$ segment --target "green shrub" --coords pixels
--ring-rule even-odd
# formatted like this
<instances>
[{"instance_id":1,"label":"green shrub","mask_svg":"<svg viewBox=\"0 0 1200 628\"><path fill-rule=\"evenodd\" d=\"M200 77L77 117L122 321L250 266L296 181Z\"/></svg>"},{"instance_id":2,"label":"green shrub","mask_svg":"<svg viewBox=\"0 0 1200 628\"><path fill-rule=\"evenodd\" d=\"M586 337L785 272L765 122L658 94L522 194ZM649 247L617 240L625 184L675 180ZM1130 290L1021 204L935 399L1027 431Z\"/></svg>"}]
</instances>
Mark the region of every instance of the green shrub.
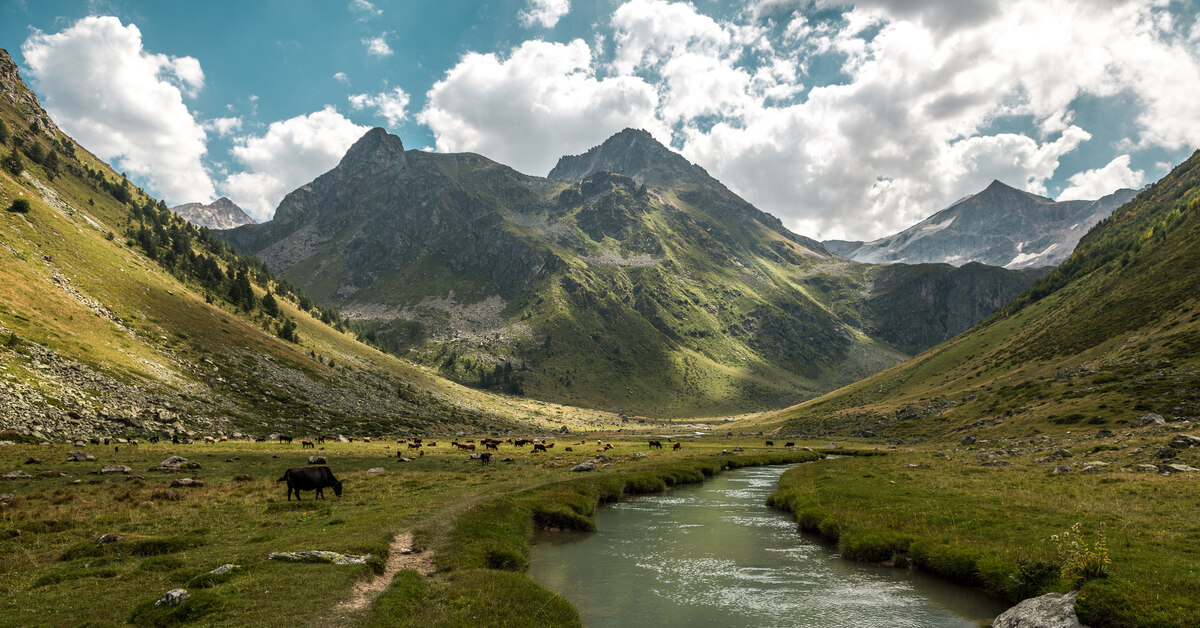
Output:
<instances>
[{"instance_id":1,"label":"green shrub","mask_svg":"<svg viewBox=\"0 0 1200 628\"><path fill-rule=\"evenodd\" d=\"M8 211L16 213L29 213L31 210L31 204L26 198L16 198L11 204L8 209Z\"/></svg>"},{"instance_id":2,"label":"green shrub","mask_svg":"<svg viewBox=\"0 0 1200 628\"><path fill-rule=\"evenodd\" d=\"M212 620L216 618L212 615L218 614L224 610L226 606L224 599L214 592L206 591L190 592L190 598L178 606L155 606L155 600L146 601L136 607L128 619L128 623L139 626L169 626L196 621L201 619Z\"/></svg>"}]
</instances>

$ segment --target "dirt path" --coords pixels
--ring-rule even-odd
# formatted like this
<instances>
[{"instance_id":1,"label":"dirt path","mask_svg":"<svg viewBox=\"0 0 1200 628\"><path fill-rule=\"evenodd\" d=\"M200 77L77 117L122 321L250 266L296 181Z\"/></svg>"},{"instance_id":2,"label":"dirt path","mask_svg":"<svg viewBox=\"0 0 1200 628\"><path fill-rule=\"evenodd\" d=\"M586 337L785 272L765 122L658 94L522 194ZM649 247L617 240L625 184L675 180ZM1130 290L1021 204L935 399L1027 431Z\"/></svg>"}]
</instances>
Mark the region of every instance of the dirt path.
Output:
<instances>
[{"instance_id":1,"label":"dirt path","mask_svg":"<svg viewBox=\"0 0 1200 628\"><path fill-rule=\"evenodd\" d=\"M372 578L359 581L352 590L349 597L335 608L333 613L336 618L344 618L351 615L356 615L368 609L375 600L391 583L399 571L409 569L415 570L423 576L429 576L435 569L432 551L417 552L413 550L414 537L410 531L396 535L390 544L389 557L385 564L384 573Z\"/></svg>"}]
</instances>

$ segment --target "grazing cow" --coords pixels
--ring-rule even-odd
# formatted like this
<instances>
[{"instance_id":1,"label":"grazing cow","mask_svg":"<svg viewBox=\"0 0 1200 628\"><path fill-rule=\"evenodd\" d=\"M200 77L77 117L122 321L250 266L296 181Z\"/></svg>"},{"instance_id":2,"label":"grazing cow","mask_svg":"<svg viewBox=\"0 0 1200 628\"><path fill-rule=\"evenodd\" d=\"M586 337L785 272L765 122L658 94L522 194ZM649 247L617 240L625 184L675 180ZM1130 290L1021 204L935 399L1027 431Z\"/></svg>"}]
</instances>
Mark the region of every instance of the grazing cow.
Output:
<instances>
[{"instance_id":1,"label":"grazing cow","mask_svg":"<svg viewBox=\"0 0 1200 628\"><path fill-rule=\"evenodd\" d=\"M315 443L309 440L302 440L302 449L307 448L314 448L315 450Z\"/></svg>"},{"instance_id":2,"label":"grazing cow","mask_svg":"<svg viewBox=\"0 0 1200 628\"><path fill-rule=\"evenodd\" d=\"M673 446L673 450L679 450L682 448L681 443L676 442Z\"/></svg>"},{"instance_id":3,"label":"grazing cow","mask_svg":"<svg viewBox=\"0 0 1200 628\"><path fill-rule=\"evenodd\" d=\"M279 435L278 439L280 443L286 443L290 444L293 440L293 437L285 435Z\"/></svg>"},{"instance_id":4,"label":"grazing cow","mask_svg":"<svg viewBox=\"0 0 1200 628\"><path fill-rule=\"evenodd\" d=\"M765 445L768 446L774 446L774 445L773 441L769 440L767 441L765 441Z\"/></svg>"},{"instance_id":5,"label":"grazing cow","mask_svg":"<svg viewBox=\"0 0 1200 628\"><path fill-rule=\"evenodd\" d=\"M547 443L545 444L546 448L553 448L555 445L555 443L551 442L552 443Z\"/></svg>"},{"instance_id":6,"label":"grazing cow","mask_svg":"<svg viewBox=\"0 0 1200 628\"><path fill-rule=\"evenodd\" d=\"M518 447L523 447L524 445L532 443L532 441L528 439L518 439L513 442L513 444Z\"/></svg>"},{"instance_id":7,"label":"grazing cow","mask_svg":"<svg viewBox=\"0 0 1200 628\"><path fill-rule=\"evenodd\" d=\"M662 449L662 445L660 441L656 440L649 440L649 448L653 449L657 448L658 449Z\"/></svg>"},{"instance_id":8,"label":"grazing cow","mask_svg":"<svg viewBox=\"0 0 1200 628\"><path fill-rule=\"evenodd\" d=\"M419 449L421 448L421 444L413 442L414 443L408 443L407 446L410 449Z\"/></svg>"},{"instance_id":9,"label":"grazing cow","mask_svg":"<svg viewBox=\"0 0 1200 628\"><path fill-rule=\"evenodd\" d=\"M155 434L149 438L149 442L153 444L155 444L159 443L160 439L159 435Z\"/></svg>"},{"instance_id":10,"label":"grazing cow","mask_svg":"<svg viewBox=\"0 0 1200 628\"><path fill-rule=\"evenodd\" d=\"M793 442L786 442L784 446L789 448L795 446L795 443Z\"/></svg>"},{"instance_id":11,"label":"grazing cow","mask_svg":"<svg viewBox=\"0 0 1200 628\"><path fill-rule=\"evenodd\" d=\"M336 479L328 467L320 466L289 468L277 482L287 482L289 502L294 491L297 500L300 500L300 490L316 490L315 498L323 498L323 489L329 487L333 488L335 495L341 497L343 489L343 482Z\"/></svg>"},{"instance_id":12,"label":"grazing cow","mask_svg":"<svg viewBox=\"0 0 1200 628\"><path fill-rule=\"evenodd\" d=\"M413 438L412 440L414 443L421 444L422 442L422 438Z\"/></svg>"},{"instance_id":13,"label":"grazing cow","mask_svg":"<svg viewBox=\"0 0 1200 628\"><path fill-rule=\"evenodd\" d=\"M211 436L205 436L203 441L207 444L212 444L216 442L215 438Z\"/></svg>"},{"instance_id":14,"label":"grazing cow","mask_svg":"<svg viewBox=\"0 0 1200 628\"><path fill-rule=\"evenodd\" d=\"M218 442L228 442L229 438L223 435L219 437Z\"/></svg>"},{"instance_id":15,"label":"grazing cow","mask_svg":"<svg viewBox=\"0 0 1200 628\"><path fill-rule=\"evenodd\" d=\"M533 446L533 453L540 452L546 452L547 450L545 445L535 443Z\"/></svg>"},{"instance_id":16,"label":"grazing cow","mask_svg":"<svg viewBox=\"0 0 1200 628\"><path fill-rule=\"evenodd\" d=\"M370 437L363 437L363 442L366 443L370 443L371 441Z\"/></svg>"},{"instance_id":17,"label":"grazing cow","mask_svg":"<svg viewBox=\"0 0 1200 628\"><path fill-rule=\"evenodd\" d=\"M326 440L325 436L318 436L317 439L317 443L323 444L327 441Z\"/></svg>"},{"instance_id":18,"label":"grazing cow","mask_svg":"<svg viewBox=\"0 0 1200 628\"><path fill-rule=\"evenodd\" d=\"M490 441L483 443L486 449L498 450L498 443L493 441Z\"/></svg>"},{"instance_id":19,"label":"grazing cow","mask_svg":"<svg viewBox=\"0 0 1200 628\"><path fill-rule=\"evenodd\" d=\"M563 449L568 452L572 452L574 451L573 448L568 446Z\"/></svg>"},{"instance_id":20,"label":"grazing cow","mask_svg":"<svg viewBox=\"0 0 1200 628\"><path fill-rule=\"evenodd\" d=\"M457 446L460 450L474 451L476 447L474 444L463 444L455 442L453 445Z\"/></svg>"},{"instance_id":21,"label":"grazing cow","mask_svg":"<svg viewBox=\"0 0 1200 628\"><path fill-rule=\"evenodd\" d=\"M437 446L437 443L435 442L430 442L426 444L425 445L425 446L432 447Z\"/></svg>"},{"instance_id":22,"label":"grazing cow","mask_svg":"<svg viewBox=\"0 0 1200 628\"><path fill-rule=\"evenodd\" d=\"M254 439L256 443L261 443L266 442L267 438L261 436ZM175 438L173 436L173 442L175 442Z\"/></svg>"}]
</instances>

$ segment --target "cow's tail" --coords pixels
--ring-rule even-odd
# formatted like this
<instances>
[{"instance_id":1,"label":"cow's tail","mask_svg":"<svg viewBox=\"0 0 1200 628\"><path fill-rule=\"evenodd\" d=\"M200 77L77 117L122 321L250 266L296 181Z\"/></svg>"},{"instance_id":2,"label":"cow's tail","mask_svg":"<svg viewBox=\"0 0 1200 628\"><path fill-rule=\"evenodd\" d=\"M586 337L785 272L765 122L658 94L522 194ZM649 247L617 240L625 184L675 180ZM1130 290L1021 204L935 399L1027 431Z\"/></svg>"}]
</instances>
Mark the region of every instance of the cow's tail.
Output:
<instances>
[{"instance_id":1,"label":"cow's tail","mask_svg":"<svg viewBox=\"0 0 1200 628\"><path fill-rule=\"evenodd\" d=\"M276 481L279 482L284 482L288 480L288 473L285 471L284 475Z\"/></svg>"}]
</instances>

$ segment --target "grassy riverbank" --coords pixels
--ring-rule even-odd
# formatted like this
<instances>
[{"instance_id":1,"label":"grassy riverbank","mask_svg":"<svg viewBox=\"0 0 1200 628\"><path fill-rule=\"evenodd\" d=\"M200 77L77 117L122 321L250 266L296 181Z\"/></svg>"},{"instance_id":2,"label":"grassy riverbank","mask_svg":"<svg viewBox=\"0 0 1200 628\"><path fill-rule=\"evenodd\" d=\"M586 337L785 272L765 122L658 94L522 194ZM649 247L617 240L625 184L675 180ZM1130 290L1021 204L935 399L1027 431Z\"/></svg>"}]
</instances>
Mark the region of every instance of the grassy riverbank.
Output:
<instances>
[{"instance_id":1,"label":"grassy riverbank","mask_svg":"<svg viewBox=\"0 0 1200 628\"><path fill-rule=\"evenodd\" d=\"M794 513L801 527L837 542L844 557L860 560L910 562L918 568L958 582L980 586L1012 601L1049 591L1065 591L1082 584L1077 609L1083 623L1093 626L1200 626L1200 525L1195 516L1200 487L1195 473L1162 474L1129 472L1112 463L1099 472L1050 475L1053 465L1018 456L1005 459L1011 466L981 466L976 453L952 448L948 458L931 451L910 451L891 456L840 460L835 464L807 465L786 471L770 504ZM1074 537L1091 546L1103 529L1110 561L1106 576L1079 583L1059 572L1067 557L1058 552L1051 536L1063 537L1077 523L1083 524ZM1077 447L1092 458L1115 458L1114 451L1134 451L1138 442L1122 448Z\"/></svg>"},{"instance_id":2,"label":"grassy riverbank","mask_svg":"<svg viewBox=\"0 0 1200 628\"><path fill-rule=\"evenodd\" d=\"M294 445L239 443L97 447L19 445L0 447L0 475L20 469L33 478L0 481L0 493L14 495L0 515L0 625L105 625L166 623L187 620L208 625L318 625L381 622L403 610L402 623L448 625L468 620L481 625L558 625L575 621L575 612L565 601L533 583L523 572L528 563L530 533L535 525L586 530L597 503L630 492L655 491L674 483L697 481L721 467L805 459L814 453L767 451L760 442L686 441L681 451L648 451L644 440L615 442L608 463L592 474L569 474L571 466L597 456L595 441L567 453L568 438L545 455L503 444L497 458L512 457L485 467L442 442L411 462L397 462L395 443L328 444L317 453ZM416 531L418 545L433 550L439 572L427 579L404 571L374 610L341 608L359 584L373 580L387 558L389 541L404 531ZM331 468L347 484L343 497L289 503L277 479L287 467L304 466L312 453L328 456ZM368 565L293 564L266 560L270 552L320 549L374 556ZM193 598L173 612L150 608L157 597L176 586L188 589ZM149 470L174 453L199 463L203 468L168 474ZM105 465L128 465L136 476L90 474ZM205 575L227 562L244 566L223 579ZM94 454L96 461L64 462L73 448ZM203 487L170 488L170 481L183 477L202 480ZM102 546L95 541L103 534L121 535L120 542ZM712 455L741 445L747 450L730 457ZM66 473L67 477L39 477L46 472Z\"/></svg>"}]
</instances>

